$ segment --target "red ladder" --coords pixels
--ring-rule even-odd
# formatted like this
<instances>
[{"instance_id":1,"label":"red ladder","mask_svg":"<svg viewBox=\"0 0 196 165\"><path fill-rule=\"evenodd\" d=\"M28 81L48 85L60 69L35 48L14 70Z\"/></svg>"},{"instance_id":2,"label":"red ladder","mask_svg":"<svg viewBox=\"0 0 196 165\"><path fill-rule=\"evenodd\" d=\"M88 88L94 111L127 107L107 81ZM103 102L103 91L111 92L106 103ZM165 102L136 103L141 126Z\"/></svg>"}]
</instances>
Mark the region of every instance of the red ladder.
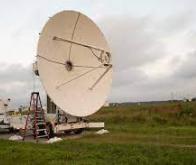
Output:
<instances>
[{"instance_id":1,"label":"red ladder","mask_svg":"<svg viewBox=\"0 0 196 165\"><path fill-rule=\"evenodd\" d=\"M49 134L48 132L46 123L44 110L43 110L41 101L40 97L39 92L32 92L31 95L30 105L27 116L25 125L23 137L23 141L25 140L26 134L28 130L32 130L33 132L34 140L35 138L38 143L38 141L39 138L47 137L49 140Z\"/></svg>"}]
</instances>

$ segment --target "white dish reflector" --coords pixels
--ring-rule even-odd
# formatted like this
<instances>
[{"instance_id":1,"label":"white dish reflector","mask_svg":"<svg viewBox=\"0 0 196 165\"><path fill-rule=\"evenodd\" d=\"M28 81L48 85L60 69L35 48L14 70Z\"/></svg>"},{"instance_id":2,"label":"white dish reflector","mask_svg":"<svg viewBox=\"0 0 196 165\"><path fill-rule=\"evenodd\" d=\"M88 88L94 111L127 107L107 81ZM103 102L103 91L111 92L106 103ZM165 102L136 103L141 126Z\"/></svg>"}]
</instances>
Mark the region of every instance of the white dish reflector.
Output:
<instances>
[{"instance_id":1,"label":"white dish reflector","mask_svg":"<svg viewBox=\"0 0 196 165\"><path fill-rule=\"evenodd\" d=\"M63 11L51 17L44 27L40 35L37 54L37 64L40 78L47 93L57 106L67 113L74 116L79 116L81 117L90 115L96 112L105 102L111 86L112 78L112 68L110 51L108 45L104 36L94 22L84 15L79 12L71 11Z\"/></svg>"}]
</instances>

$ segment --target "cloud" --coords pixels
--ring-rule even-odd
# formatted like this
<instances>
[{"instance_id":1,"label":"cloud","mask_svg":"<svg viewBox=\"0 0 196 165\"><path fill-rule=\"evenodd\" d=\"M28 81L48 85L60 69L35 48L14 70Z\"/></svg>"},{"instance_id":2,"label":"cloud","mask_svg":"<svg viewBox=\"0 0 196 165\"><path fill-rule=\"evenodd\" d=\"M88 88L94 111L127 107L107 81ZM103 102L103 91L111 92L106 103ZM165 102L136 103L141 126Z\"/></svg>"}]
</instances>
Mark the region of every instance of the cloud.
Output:
<instances>
[{"instance_id":1,"label":"cloud","mask_svg":"<svg viewBox=\"0 0 196 165\"><path fill-rule=\"evenodd\" d=\"M128 68L130 69L122 70L121 72L121 70L114 72L113 80L114 84L113 82L113 88L117 88L121 86L126 86L126 85L138 83L139 81L143 81L147 79L147 75L145 73L138 69L134 68Z\"/></svg>"},{"instance_id":2,"label":"cloud","mask_svg":"<svg viewBox=\"0 0 196 165\"><path fill-rule=\"evenodd\" d=\"M37 79L33 74L31 67L32 66L24 67L20 64L18 64L10 65L2 64L0 65L4 67L1 67L0 72L0 97L4 99L11 98L12 102L12 105L15 107L22 105L28 105L30 97L31 92L35 90L38 91L36 90L40 91L41 95L44 96L44 93L44 92L40 83ZM45 99L43 96L43 100L45 100Z\"/></svg>"},{"instance_id":3,"label":"cloud","mask_svg":"<svg viewBox=\"0 0 196 165\"><path fill-rule=\"evenodd\" d=\"M118 15L120 16L106 18L104 19L99 23L103 30L110 44L113 55L113 61L115 64L117 70L120 69L126 69L130 67L137 67L156 60L163 57L165 54L164 49L164 45L157 39L156 34L150 29L154 27L152 26L150 18L146 17L142 18L133 18L129 16L122 15Z\"/></svg>"},{"instance_id":4,"label":"cloud","mask_svg":"<svg viewBox=\"0 0 196 165\"><path fill-rule=\"evenodd\" d=\"M164 36L162 35L169 37L176 35L183 34L189 30L194 24L193 20L196 18L196 16L192 10L188 9L187 9L184 11L175 13L173 16L169 15L161 19L155 20L155 25L154 23L157 32L161 35Z\"/></svg>"},{"instance_id":5,"label":"cloud","mask_svg":"<svg viewBox=\"0 0 196 165\"><path fill-rule=\"evenodd\" d=\"M194 51L192 52L187 54L186 57L181 64L178 69L174 74L174 76L177 76L178 78L191 80L192 79L196 79L196 65L195 67L196 63L196 51Z\"/></svg>"},{"instance_id":6,"label":"cloud","mask_svg":"<svg viewBox=\"0 0 196 165\"><path fill-rule=\"evenodd\" d=\"M63 1L59 2L46 0L37 3L37 1L30 3L23 0L19 2L9 2L3 3L0 12L2 19L0 25L2 41L1 56L1 60L7 63L0 63L0 97L6 98L10 97L15 105L28 104L31 91L33 90L33 81L31 67L29 64L33 62L33 58L36 54L36 46L39 32L48 17L61 10L68 9L78 10L95 19L103 31L111 47L114 67L114 75L112 89L109 99L112 101L134 101L161 100L170 99L171 93L175 93L178 98L189 95L195 96L196 88L196 72L195 65L196 61L195 44L196 32L194 0L180 1L149 2L144 5L143 2L134 2L128 1L124 4L120 2L90 1L86 3L80 3L77 1ZM40 82L36 80L38 86L36 89L43 93L43 100L45 94ZM7 13L8 9L13 12Z\"/></svg>"},{"instance_id":7,"label":"cloud","mask_svg":"<svg viewBox=\"0 0 196 165\"><path fill-rule=\"evenodd\" d=\"M196 84L196 71L195 67L196 59L196 53L187 53L187 50L191 51L193 47L189 47L188 43L190 40L190 36L187 36L187 32L192 28L194 16L190 15L191 12L185 12L161 19L157 23L157 20L150 17L133 18L129 16L122 15L104 19L99 23L109 41L112 51L114 67L114 71L112 91L109 98L112 101L138 101L161 100L171 99L171 93L175 93L175 99L181 99L184 97L195 97L196 88L194 84ZM181 52L181 49L186 50Z\"/></svg>"}]
</instances>

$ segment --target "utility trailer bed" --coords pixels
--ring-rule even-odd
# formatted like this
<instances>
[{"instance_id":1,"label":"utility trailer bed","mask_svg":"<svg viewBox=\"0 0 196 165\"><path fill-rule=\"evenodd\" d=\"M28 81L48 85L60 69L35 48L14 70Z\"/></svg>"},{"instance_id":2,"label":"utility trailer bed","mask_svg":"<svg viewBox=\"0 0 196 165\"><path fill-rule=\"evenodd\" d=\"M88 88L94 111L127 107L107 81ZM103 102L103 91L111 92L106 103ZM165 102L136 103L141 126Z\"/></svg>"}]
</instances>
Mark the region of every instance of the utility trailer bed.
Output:
<instances>
[{"instance_id":1,"label":"utility trailer bed","mask_svg":"<svg viewBox=\"0 0 196 165\"><path fill-rule=\"evenodd\" d=\"M104 128L104 122L86 122L82 121L80 122L68 123L58 124L55 126L54 127L54 133L59 133L72 130L86 129L91 128Z\"/></svg>"}]
</instances>

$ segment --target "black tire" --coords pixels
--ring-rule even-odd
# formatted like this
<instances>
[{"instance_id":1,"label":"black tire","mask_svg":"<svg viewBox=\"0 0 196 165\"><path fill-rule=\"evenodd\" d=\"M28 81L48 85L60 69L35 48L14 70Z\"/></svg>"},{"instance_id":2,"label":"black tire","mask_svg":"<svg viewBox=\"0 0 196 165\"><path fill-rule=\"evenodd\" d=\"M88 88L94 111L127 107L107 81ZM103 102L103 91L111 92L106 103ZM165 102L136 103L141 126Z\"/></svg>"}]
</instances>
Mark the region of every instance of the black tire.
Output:
<instances>
[{"instance_id":1,"label":"black tire","mask_svg":"<svg viewBox=\"0 0 196 165\"><path fill-rule=\"evenodd\" d=\"M51 123L47 123L46 126L47 132L48 130L49 138L53 138L54 137L54 133L53 128Z\"/></svg>"},{"instance_id":2,"label":"black tire","mask_svg":"<svg viewBox=\"0 0 196 165\"><path fill-rule=\"evenodd\" d=\"M65 133L63 134L69 134L73 131L69 130L67 130L63 132Z\"/></svg>"},{"instance_id":3,"label":"black tire","mask_svg":"<svg viewBox=\"0 0 196 165\"><path fill-rule=\"evenodd\" d=\"M12 127L9 128L9 133L14 133L14 128Z\"/></svg>"},{"instance_id":4,"label":"black tire","mask_svg":"<svg viewBox=\"0 0 196 165\"><path fill-rule=\"evenodd\" d=\"M85 130L82 128L74 130L73 129L74 134L80 134Z\"/></svg>"}]
</instances>

